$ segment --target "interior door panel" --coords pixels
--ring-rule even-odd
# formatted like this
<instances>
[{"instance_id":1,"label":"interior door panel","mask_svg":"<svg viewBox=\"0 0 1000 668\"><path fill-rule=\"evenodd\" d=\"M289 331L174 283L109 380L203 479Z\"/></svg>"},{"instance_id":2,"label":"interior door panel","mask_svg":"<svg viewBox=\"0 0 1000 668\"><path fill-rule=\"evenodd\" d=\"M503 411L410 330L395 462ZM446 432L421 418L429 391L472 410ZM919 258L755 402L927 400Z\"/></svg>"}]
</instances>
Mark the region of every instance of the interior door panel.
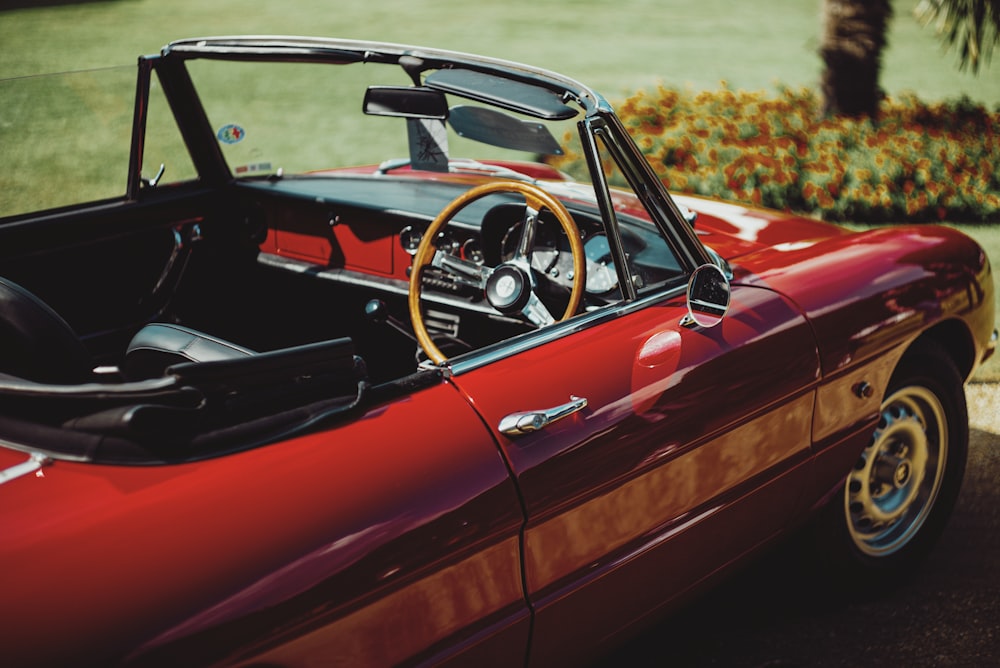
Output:
<instances>
[{"instance_id":1,"label":"interior door panel","mask_svg":"<svg viewBox=\"0 0 1000 668\"><path fill-rule=\"evenodd\" d=\"M225 219L218 195L210 196L206 191L177 189L168 193L156 193L140 202L111 202L0 224L0 275L21 284L53 308L99 356L109 344L105 339L120 339L137 326L161 314L199 246L211 242L211 236L218 236Z\"/></svg>"}]
</instances>

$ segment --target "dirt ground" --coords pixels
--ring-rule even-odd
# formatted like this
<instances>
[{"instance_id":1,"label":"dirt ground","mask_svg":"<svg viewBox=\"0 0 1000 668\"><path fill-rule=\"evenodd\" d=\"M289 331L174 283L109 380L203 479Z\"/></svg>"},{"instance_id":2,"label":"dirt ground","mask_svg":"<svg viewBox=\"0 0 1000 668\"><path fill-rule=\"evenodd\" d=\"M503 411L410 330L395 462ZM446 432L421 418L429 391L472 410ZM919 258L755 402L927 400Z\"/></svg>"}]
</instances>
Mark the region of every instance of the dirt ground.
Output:
<instances>
[{"instance_id":1,"label":"dirt ground","mask_svg":"<svg viewBox=\"0 0 1000 668\"><path fill-rule=\"evenodd\" d=\"M963 488L951 520L939 543L917 576L901 587L863 600L833 601L810 594L810 583L803 581L794 561L801 558L801 551L782 547L627 647L608 661L607 666L666 666L684 668L803 668L891 666L924 667L961 667L1000 666L1000 383L973 383L967 387L971 432L969 457Z\"/></svg>"}]
</instances>

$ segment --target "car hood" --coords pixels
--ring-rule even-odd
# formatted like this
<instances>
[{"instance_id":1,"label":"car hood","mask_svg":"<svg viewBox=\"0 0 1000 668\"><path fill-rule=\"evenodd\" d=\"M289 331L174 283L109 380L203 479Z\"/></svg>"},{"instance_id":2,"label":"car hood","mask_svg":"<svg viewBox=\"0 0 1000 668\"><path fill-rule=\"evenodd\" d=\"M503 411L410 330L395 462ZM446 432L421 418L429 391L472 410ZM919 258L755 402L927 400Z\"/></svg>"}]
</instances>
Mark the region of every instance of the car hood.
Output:
<instances>
[{"instance_id":1,"label":"car hood","mask_svg":"<svg viewBox=\"0 0 1000 668\"><path fill-rule=\"evenodd\" d=\"M851 235L851 231L835 225L776 211L747 207L739 204L685 195L673 195L674 200L680 205L696 213L695 230L703 244L711 248L731 263L753 263L749 255L768 248L784 251L789 251L810 247L828 239Z\"/></svg>"},{"instance_id":2,"label":"car hood","mask_svg":"<svg viewBox=\"0 0 1000 668\"><path fill-rule=\"evenodd\" d=\"M841 226L774 210L761 209L709 198L671 193L671 197L681 209L694 214L694 229L702 243L733 264L740 264L753 274L756 268L755 257L766 251L783 253L811 248L829 240L842 239L857 234ZM540 183L551 193L565 200L572 200L597 207L591 186L572 181L551 180ZM617 210L644 216L642 205L632 193L618 190L612 193Z\"/></svg>"}]
</instances>

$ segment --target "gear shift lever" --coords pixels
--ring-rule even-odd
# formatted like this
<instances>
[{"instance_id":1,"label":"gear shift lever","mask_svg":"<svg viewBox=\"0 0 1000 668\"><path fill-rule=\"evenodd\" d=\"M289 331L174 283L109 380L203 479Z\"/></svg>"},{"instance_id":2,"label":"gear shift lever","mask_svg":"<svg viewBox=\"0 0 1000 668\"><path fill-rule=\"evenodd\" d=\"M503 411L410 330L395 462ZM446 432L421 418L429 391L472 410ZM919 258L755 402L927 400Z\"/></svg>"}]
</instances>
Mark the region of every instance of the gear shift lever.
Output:
<instances>
[{"instance_id":1,"label":"gear shift lever","mask_svg":"<svg viewBox=\"0 0 1000 668\"><path fill-rule=\"evenodd\" d=\"M418 343L416 337L405 327L403 323L390 314L386 305L381 299L372 299L365 304L365 316L369 322L376 324L387 324L402 334L415 343Z\"/></svg>"}]
</instances>

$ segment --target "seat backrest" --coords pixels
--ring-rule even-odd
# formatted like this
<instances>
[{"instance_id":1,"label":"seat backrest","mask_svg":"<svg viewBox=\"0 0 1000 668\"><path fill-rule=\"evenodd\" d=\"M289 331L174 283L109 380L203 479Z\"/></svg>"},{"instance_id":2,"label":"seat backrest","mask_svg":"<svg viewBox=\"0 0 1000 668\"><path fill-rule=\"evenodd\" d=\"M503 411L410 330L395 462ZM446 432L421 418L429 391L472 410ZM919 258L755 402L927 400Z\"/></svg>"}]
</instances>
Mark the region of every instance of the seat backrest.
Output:
<instances>
[{"instance_id":1,"label":"seat backrest","mask_svg":"<svg viewBox=\"0 0 1000 668\"><path fill-rule=\"evenodd\" d=\"M70 325L38 297L13 281L0 276L0 371L36 382L53 383L79 383L89 381L92 375L92 363L91 356Z\"/></svg>"},{"instance_id":2,"label":"seat backrest","mask_svg":"<svg viewBox=\"0 0 1000 668\"><path fill-rule=\"evenodd\" d=\"M152 323L144 327L133 337L126 350L121 372L127 380L139 380L162 376L168 367L189 362L212 362L246 357L254 354L253 351L189 328L169 323Z\"/></svg>"}]
</instances>

